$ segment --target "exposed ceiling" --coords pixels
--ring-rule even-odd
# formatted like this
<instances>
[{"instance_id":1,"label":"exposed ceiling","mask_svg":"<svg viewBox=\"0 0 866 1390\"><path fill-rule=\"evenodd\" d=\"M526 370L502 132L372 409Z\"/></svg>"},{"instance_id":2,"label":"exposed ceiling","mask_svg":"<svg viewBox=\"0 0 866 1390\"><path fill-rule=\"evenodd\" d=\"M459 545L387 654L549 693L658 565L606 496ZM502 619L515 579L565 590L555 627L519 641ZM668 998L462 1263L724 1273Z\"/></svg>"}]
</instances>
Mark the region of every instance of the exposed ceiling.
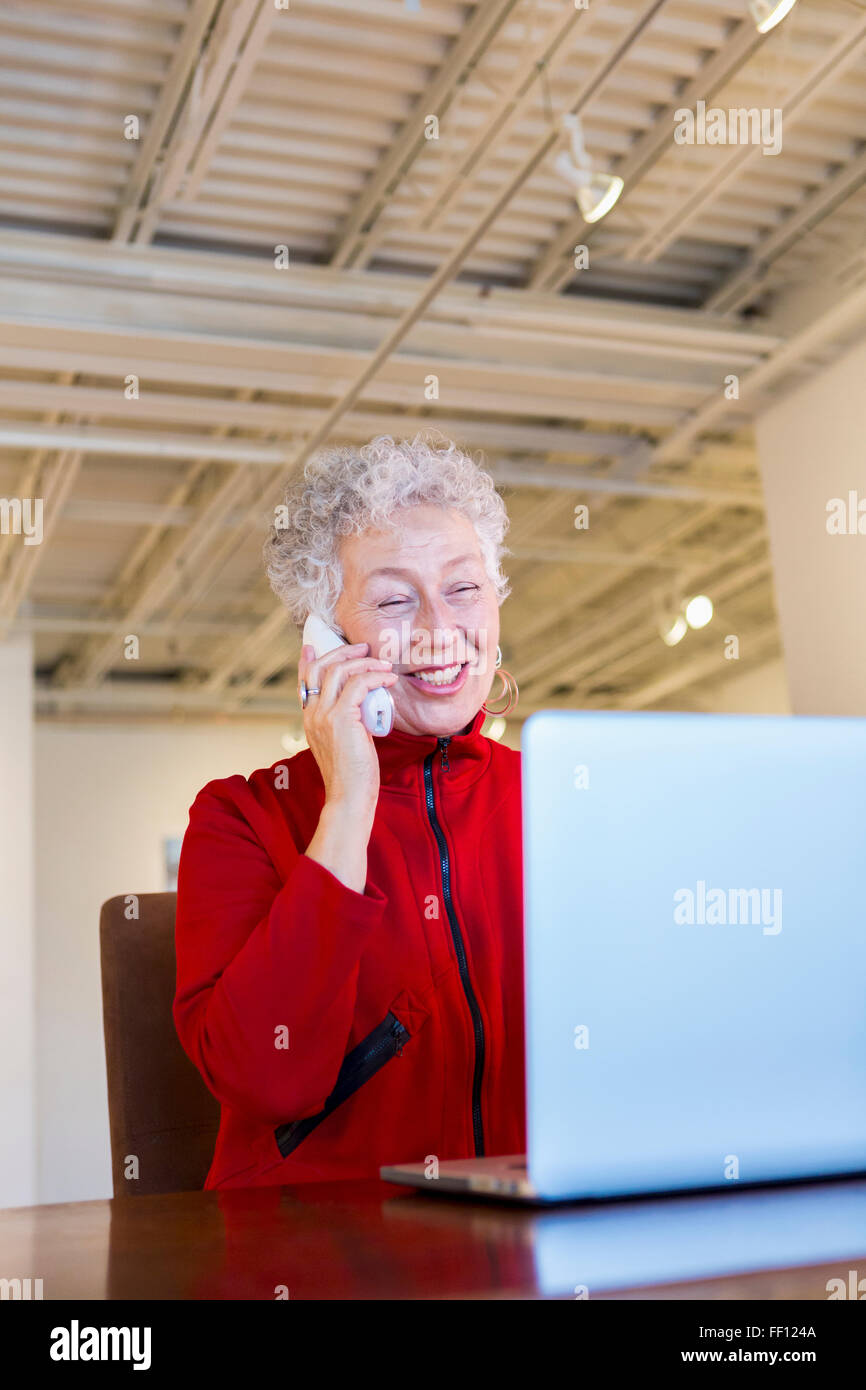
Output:
<instances>
[{"instance_id":1,"label":"exposed ceiling","mask_svg":"<svg viewBox=\"0 0 866 1390\"><path fill-rule=\"evenodd\" d=\"M436 427L482 455L504 490L513 522L502 646L521 687L521 716L542 705L708 708L724 681L776 658L779 646L752 418L866 332L866 6L858 0L801 0L783 24L761 37L743 0L594 0L583 10L557 0L482 0L477 6L410 0L192 0L31 0L0 4L0 498L43 498L43 544L0 535L0 632L34 632L39 712L45 717L273 717L295 709L297 642L261 571L260 544L285 481L321 443ZM676 144L674 112L702 101L719 108L782 109L783 148ZM624 178L624 194L603 222L585 224L555 163L567 112L579 113L593 165ZM660 641L659 617L687 594L706 591L716 603L715 622L672 649ZM741 660L724 660L723 634L739 636ZM578 505L589 505L589 529L574 529ZM139 637L139 657L126 659L128 635Z\"/></svg>"}]
</instances>

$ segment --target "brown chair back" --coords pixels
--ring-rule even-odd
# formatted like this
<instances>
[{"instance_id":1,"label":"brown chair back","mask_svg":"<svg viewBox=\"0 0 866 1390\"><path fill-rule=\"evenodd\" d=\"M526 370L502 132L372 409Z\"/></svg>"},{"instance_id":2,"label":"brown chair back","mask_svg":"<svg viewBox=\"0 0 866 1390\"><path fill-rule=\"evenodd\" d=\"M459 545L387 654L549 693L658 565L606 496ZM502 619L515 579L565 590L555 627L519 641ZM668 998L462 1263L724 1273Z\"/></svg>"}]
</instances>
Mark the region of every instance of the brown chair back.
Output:
<instances>
[{"instance_id":1,"label":"brown chair back","mask_svg":"<svg viewBox=\"0 0 866 1390\"><path fill-rule=\"evenodd\" d=\"M129 897L117 896L103 903L100 915L100 950L114 1197L202 1189L212 1160L221 1109L181 1046L173 1023L172 1006L175 990L175 892L136 894L138 917L127 917Z\"/></svg>"}]
</instances>

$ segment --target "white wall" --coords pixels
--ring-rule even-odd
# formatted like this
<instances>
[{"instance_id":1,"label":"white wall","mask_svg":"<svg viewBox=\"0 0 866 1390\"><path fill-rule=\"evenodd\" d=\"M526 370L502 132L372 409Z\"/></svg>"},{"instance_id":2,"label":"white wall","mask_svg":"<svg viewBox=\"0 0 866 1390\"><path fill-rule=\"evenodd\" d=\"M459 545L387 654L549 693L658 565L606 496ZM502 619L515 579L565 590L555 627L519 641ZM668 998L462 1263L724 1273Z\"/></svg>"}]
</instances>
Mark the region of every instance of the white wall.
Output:
<instances>
[{"instance_id":1,"label":"white wall","mask_svg":"<svg viewBox=\"0 0 866 1390\"><path fill-rule=\"evenodd\" d=\"M866 534L827 534L827 501L855 492L866 508L866 346L863 342L757 420L756 433L766 501L778 609L793 709L798 714L866 715Z\"/></svg>"},{"instance_id":2,"label":"white wall","mask_svg":"<svg viewBox=\"0 0 866 1390\"><path fill-rule=\"evenodd\" d=\"M35 729L36 913L38 1026L36 1051L39 1152L37 1195L25 1199L45 1203L111 1196L111 1175L101 998L98 923L101 903L116 894L164 890L163 837L183 834L194 795L210 779L270 765L286 754L279 741L295 719L264 725L67 726L38 722ZM0 1206L11 1205L7 1192L0 1192Z\"/></svg>"},{"instance_id":3,"label":"white wall","mask_svg":"<svg viewBox=\"0 0 866 1390\"><path fill-rule=\"evenodd\" d=\"M0 1111L0 1206L28 1205L37 1200L35 1181L35 1006L32 757L32 640L18 635L0 643L0 881Z\"/></svg>"}]
</instances>

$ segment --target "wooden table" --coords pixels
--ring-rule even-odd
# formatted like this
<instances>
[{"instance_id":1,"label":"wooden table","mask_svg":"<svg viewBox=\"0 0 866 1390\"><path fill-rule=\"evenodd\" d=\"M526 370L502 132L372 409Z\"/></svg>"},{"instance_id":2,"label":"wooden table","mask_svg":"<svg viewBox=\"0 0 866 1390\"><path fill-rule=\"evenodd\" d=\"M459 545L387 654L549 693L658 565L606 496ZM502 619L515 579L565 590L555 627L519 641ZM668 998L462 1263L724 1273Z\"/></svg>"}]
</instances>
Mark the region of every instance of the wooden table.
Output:
<instances>
[{"instance_id":1,"label":"wooden table","mask_svg":"<svg viewBox=\"0 0 866 1390\"><path fill-rule=\"evenodd\" d=\"M598 1219L615 1221L610 1231L624 1253L630 1251L629 1231L638 1232L650 1205L637 1201L540 1209L433 1196L375 1181L133 1197L0 1211L0 1277L42 1278L44 1299L273 1300L282 1286L290 1299L573 1298L586 1268L587 1234L605 1235ZM767 1240L767 1269L757 1267L754 1248L745 1263L753 1272L734 1272L728 1250L723 1278L710 1247L702 1254L704 1274L694 1279L628 1279L628 1254L618 1277L589 1283L589 1297L692 1299L827 1299L827 1281L857 1269L866 1278L866 1241L862 1219L866 1206L866 1183L862 1180L770 1191L769 1196L834 1202L836 1227L851 1205L851 1250L843 1257L791 1261L796 1267L773 1267L773 1240ZM768 1190L655 1200L653 1211L682 1232L693 1228L700 1254L701 1231L731 1231L738 1221L751 1232L769 1209L747 1204ZM670 1270L663 1230L656 1232L659 1268Z\"/></svg>"}]
</instances>

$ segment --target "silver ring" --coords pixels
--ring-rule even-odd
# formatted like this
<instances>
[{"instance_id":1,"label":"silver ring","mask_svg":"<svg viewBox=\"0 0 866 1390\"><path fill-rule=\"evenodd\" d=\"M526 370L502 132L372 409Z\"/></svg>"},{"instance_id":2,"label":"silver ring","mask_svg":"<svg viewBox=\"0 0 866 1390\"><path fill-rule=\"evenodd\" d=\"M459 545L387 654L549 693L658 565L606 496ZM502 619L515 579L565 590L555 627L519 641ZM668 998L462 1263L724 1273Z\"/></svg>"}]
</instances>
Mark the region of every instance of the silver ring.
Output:
<instances>
[{"instance_id":1,"label":"silver ring","mask_svg":"<svg viewBox=\"0 0 866 1390\"><path fill-rule=\"evenodd\" d=\"M306 709L309 697L322 693L320 688L308 688L303 677L300 683L300 696L302 709Z\"/></svg>"}]
</instances>

